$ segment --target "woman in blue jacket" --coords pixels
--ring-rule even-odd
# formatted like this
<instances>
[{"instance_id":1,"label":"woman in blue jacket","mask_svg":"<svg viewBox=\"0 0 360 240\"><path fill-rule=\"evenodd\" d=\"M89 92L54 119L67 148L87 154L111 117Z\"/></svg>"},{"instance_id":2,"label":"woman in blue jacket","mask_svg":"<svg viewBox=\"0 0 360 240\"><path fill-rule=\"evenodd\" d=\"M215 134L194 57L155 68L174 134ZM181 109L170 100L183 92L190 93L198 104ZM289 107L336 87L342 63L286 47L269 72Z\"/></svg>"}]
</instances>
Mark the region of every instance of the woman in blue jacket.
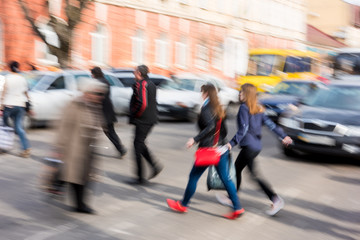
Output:
<instances>
[{"instance_id":1,"label":"woman in blue jacket","mask_svg":"<svg viewBox=\"0 0 360 240\"><path fill-rule=\"evenodd\" d=\"M292 143L292 139L288 136L271 120L264 113L264 109L257 101L257 92L256 87L251 84L243 84L239 96L241 102L242 102L237 115L237 121L238 129L235 135L228 144L229 149L237 145L242 148L237 158L235 163L237 179L237 190L239 191L241 183L241 174L243 169L247 166L251 174L272 202L272 209L266 212L270 215L274 215L284 206L284 202L282 198L275 193L267 183L258 176L255 170L255 163L254 161L260 152L262 147L261 140L261 135L262 125L264 124L281 139L283 144L286 146Z\"/></svg>"}]
</instances>

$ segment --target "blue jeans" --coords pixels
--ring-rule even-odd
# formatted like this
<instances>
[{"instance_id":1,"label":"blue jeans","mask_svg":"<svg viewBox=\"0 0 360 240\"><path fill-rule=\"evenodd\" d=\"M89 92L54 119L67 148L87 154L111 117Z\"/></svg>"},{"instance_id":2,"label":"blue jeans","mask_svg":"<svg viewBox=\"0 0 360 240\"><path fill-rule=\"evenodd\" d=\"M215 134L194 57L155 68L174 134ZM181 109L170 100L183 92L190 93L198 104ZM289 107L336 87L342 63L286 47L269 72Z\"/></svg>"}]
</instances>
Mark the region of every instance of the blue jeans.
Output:
<instances>
[{"instance_id":1,"label":"blue jeans","mask_svg":"<svg viewBox=\"0 0 360 240\"><path fill-rule=\"evenodd\" d=\"M23 150L25 150L29 148L29 144L27 139L26 134L23 128L23 120L25 113L25 108L23 107L15 106L11 108L5 106L3 113L3 121L5 125L5 126L9 126L9 116L13 121L15 126L15 131L19 137L20 139Z\"/></svg>"},{"instance_id":2,"label":"blue jeans","mask_svg":"<svg viewBox=\"0 0 360 240\"><path fill-rule=\"evenodd\" d=\"M220 178L224 184L224 185L233 204L234 210L238 210L242 208L239 198L238 198L236 189L234 184L231 180L229 176L228 163L229 153L228 151L222 155L219 164L215 167L218 173ZM208 167L197 167L194 165L190 173L189 179L184 195L183 199L181 202L183 206L187 207L190 200L196 190L198 180L207 168Z\"/></svg>"}]
</instances>

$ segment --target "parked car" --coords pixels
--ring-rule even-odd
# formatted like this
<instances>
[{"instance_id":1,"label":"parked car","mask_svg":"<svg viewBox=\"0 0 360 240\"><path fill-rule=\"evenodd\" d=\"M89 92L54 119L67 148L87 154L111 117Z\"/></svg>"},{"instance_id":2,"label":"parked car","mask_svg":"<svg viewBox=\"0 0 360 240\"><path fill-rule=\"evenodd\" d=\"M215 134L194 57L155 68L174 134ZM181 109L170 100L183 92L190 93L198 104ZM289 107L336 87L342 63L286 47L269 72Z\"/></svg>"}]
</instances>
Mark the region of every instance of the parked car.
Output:
<instances>
[{"instance_id":1,"label":"parked car","mask_svg":"<svg viewBox=\"0 0 360 240\"><path fill-rule=\"evenodd\" d=\"M200 112L201 102L201 97L200 93L190 91L182 90L172 79L167 79L161 83L158 87L157 95L158 111L160 116L164 116L182 120L194 121L197 119Z\"/></svg>"},{"instance_id":2,"label":"parked car","mask_svg":"<svg viewBox=\"0 0 360 240\"><path fill-rule=\"evenodd\" d=\"M319 88L326 86L325 84L320 81L306 80L287 80L279 83L268 93L261 94L259 98L259 102L266 108L265 112L273 121L277 122L279 117L283 111L290 107L294 106L298 106L300 102L311 96L316 93Z\"/></svg>"},{"instance_id":3,"label":"parked car","mask_svg":"<svg viewBox=\"0 0 360 240\"><path fill-rule=\"evenodd\" d=\"M135 78L133 72L118 72L113 74L115 75L125 87L131 87L134 83L135 85ZM163 81L168 80L170 79L166 77L161 75L155 74L150 73L149 75L148 73L149 79L149 80L153 82L156 86L159 86Z\"/></svg>"},{"instance_id":4,"label":"parked car","mask_svg":"<svg viewBox=\"0 0 360 240\"><path fill-rule=\"evenodd\" d=\"M201 86L207 83L212 83L217 89L220 102L226 111L228 115L235 115L238 109L239 98L238 95L238 91L234 89L227 87L226 84L219 79L209 76L210 75L204 76L200 76L192 74L181 74L179 75L174 75L173 77L180 87L180 88L191 91L200 93L201 90Z\"/></svg>"},{"instance_id":5,"label":"parked car","mask_svg":"<svg viewBox=\"0 0 360 240\"><path fill-rule=\"evenodd\" d=\"M30 90L29 93L32 105L33 114L25 117L24 127L27 128L31 126L50 121L58 120L61 118L63 107L74 98L80 94L78 87L79 80L82 78L87 78L91 77L90 72L77 70L64 70L66 71L52 72L45 72L35 71L23 73L28 82ZM111 96L114 106L115 112L119 114L126 113L128 108L131 95L132 92L123 86L111 73L105 72L105 78L109 81L111 90Z\"/></svg>"},{"instance_id":6,"label":"parked car","mask_svg":"<svg viewBox=\"0 0 360 240\"><path fill-rule=\"evenodd\" d=\"M111 68L109 71L113 73L123 73L127 72L128 73L132 73L134 72L134 68Z\"/></svg>"},{"instance_id":7,"label":"parked car","mask_svg":"<svg viewBox=\"0 0 360 240\"><path fill-rule=\"evenodd\" d=\"M5 84L5 76L9 73L6 71L0 71L0 94L2 93L4 82Z\"/></svg>"},{"instance_id":8,"label":"parked car","mask_svg":"<svg viewBox=\"0 0 360 240\"><path fill-rule=\"evenodd\" d=\"M158 88L157 93L157 103L159 115L162 117L169 117L182 120L187 120L192 121L196 119L200 111L201 99L200 93L196 93L191 91L187 91L181 88L171 79L161 75L155 74L149 74L149 80L153 82ZM125 72L114 74L124 85L130 89L135 82L135 78L134 74Z\"/></svg>"},{"instance_id":9,"label":"parked car","mask_svg":"<svg viewBox=\"0 0 360 240\"><path fill-rule=\"evenodd\" d=\"M285 155L292 155L296 149L305 152L312 152L344 156L352 156L360 159L360 83L341 81L330 85L327 87L319 89L317 93L304 102L305 105L301 105L297 108L285 111L279 120L279 124L283 127L286 133L294 140L294 144L292 148L283 148Z\"/></svg>"}]
</instances>

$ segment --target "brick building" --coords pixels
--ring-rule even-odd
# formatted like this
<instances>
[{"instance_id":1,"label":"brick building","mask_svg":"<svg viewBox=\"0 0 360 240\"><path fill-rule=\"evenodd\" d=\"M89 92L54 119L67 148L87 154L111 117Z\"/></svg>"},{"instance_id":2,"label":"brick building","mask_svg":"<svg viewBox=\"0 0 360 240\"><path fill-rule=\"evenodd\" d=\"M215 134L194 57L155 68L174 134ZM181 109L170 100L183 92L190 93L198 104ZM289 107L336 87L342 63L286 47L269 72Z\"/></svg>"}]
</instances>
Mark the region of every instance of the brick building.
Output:
<instances>
[{"instance_id":1,"label":"brick building","mask_svg":"<svg viewBox=\"0 0 360 240\"><path fill-rule=\"evenodd\" d=\"M306 39L306 13L303 0L284 1L280 0L196 0L98 0L90 4L84 11L81 24L79 23L75 32L71 56L71 65L75 68L87 68L94 65L109 67L133 67L141 63L149 65L152 71L166 75L179 72L205 72L223 77L232 78L237 74L245 73L247 65L247 53L249 48L265 47L274 48L301 48ZM58 62L56 57L50 54L45 44L33 32L17 0L0 0L0 64L13 59L20 61L24 67L28 67L25 63L29 62L41 66L57 66ZM46 0L23 0L27 2L33 17L48 41L58 47L59 42L52 28L48 26L48 11L59 17L63 17L65 1L61 0L49 0L49 7L45 4Z\"/></svg>"}]
</instances>

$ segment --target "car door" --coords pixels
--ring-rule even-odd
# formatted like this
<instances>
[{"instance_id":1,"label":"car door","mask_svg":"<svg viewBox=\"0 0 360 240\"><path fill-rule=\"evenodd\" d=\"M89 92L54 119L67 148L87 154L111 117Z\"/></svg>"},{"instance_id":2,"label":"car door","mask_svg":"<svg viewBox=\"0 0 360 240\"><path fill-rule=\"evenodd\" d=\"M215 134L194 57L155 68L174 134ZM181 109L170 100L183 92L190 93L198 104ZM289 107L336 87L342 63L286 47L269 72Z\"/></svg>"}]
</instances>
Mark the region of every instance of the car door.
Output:
<instances>
[{"instance_id":1,"label":"car door","mask_svg":"<svg viewBox=\"0 0 360 240\"><path fill-rule=\"evenodd\" d=\"M112 101L114 108L115 112L118 114L125 114L129 113L129 109L130 101L132 94L132 88L128 87L124 87L124 85L114 76L110 74L106 73L104 75L107 81L109 82L110 86L110 97Z\"/></svg>"},{"instance_id":2,"label":"car door","mask_svg":"<svg viewBox=\"0 0 360 240\"><path fill-rule=\"evenodd\" d=\"M63 108L76 96L76 92L73 88L75 83L73 78L64 74L60 74L53 77L50 81L46 82L44 87L44 91L40 92L34 92L31 97L34 102L34 110L36 114L36 120L58 120L62 117Z\"/></svg>"}]
</instances>

